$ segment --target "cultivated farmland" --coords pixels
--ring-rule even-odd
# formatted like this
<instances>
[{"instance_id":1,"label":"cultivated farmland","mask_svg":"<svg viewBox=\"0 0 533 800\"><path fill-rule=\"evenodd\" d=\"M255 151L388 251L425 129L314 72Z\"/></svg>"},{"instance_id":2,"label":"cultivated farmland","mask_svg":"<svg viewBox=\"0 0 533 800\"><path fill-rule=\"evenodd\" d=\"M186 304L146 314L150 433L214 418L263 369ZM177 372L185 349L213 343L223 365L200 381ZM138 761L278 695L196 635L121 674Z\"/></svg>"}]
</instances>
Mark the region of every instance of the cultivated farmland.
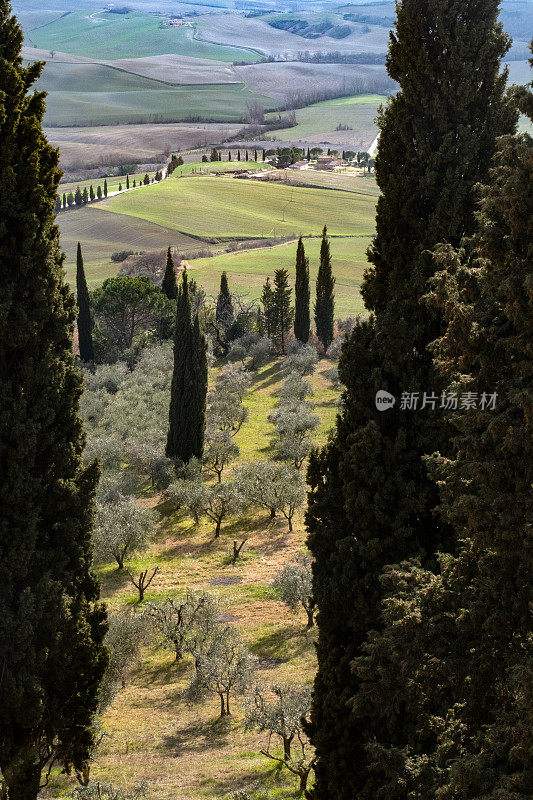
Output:
<instances>
[{"instance_id":1,"label":"cultivated farmland","mask_svg":"<svg viewBox=\"0 0 533 800\"><path fill-rule=\"evenodd\" d=\"M171 152L215 145L236 134L241 126L224 123L202 124L174 123L176 124L158 124L84 127L47 128L47 135L50 142L60 148L61 166L69 168L79 165L120 164L127 162L143 163L145 160L166 158Z\"/></svg>"},{"instance_id":2,"label":"cultivated farmland","mask_svg":"<svg viewBox=\"0 0 533 800\"><path fill-rule=\"evenodd\" d=\"M65 15L51 23L32 32L32 43L41 48L58 50L99 59L134 58L171 53L230 62L241 59L255 60L254 54L240 47L222 46L196 40L193 27L175 28L168 27L164 21L150 14L138 13L119 15L96 11L89 15L81 10Z\"/></svg>"},{"instance_id":3,"label":"cultivated farmland","mask_svg":"<svg viewBox=\"0 0 533 800\"><path fill-rule=\"evenodd\" d=\"M375 202L373 198L312 188L299 188L221 176L219 177L173 178L158 185L149 186L141 192L128 193L109 199L97 206L114 212L144 219L194 236L225 238L279 237L297 235L316 235L327 222L331 234L338 235L372 234L374 227Z\"/></svg>"}]
</instances>

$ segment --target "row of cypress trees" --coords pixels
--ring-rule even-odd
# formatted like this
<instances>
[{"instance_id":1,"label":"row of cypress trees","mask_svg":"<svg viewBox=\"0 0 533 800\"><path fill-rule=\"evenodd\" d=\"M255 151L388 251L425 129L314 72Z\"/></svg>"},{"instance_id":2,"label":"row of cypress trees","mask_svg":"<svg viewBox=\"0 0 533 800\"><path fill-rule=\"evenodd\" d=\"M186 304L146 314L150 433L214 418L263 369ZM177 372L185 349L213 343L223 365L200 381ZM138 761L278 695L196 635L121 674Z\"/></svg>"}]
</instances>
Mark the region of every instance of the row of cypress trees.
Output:
<instances>
[{"instance_id":1,"label":"row of cypress trees","mask_svg":"<svg viewBox=\"0 0 533 800\"><path fill-rule=\"evenodd\" d=\"M316 298L314 312L314 316L317 336L326 352L334 337L334 311L335 303L334 294L335 278L333 277L329 239L327 235L327 226L323 228L319 266L316 284ZM309 341L311 319L310 310L310 292L309 259L306 255L302 237L299 238L297 249L296 262L294 332L296 339L305 344Z\"/></svg>"},{"instance_id":2,"label":"row of cypress trees","mask_svg":"<svg viewBox=\"0 0 533 800\"><path fill-rule=\"evenodd\" d=\"M531 140L505 139L506 154L484 193L480 219L478 184L487 183L499 136L513 133L517 107L505 93L506 75L499 66L510 45L498 21L498 1L402 0L387 59L388 73L401 87L379 114L380 142L375 171L381 192L377 208L377 231L361 291L372 317L358 324L343 351L339 372L346 388L336 430L325 448L310 459L309 546L315 558L313 583L318 612L318 664L309 730L317 754L313 800L359 800L423 798L523 798L531 791L531 693L531 655L525 611L532 598L524 575L531 574L531 539L526 524L531 502L526 500L529 404L525 397L525 317L530 310L531 234ZM504 404L496 416L481 410L451 419L440 410L401 407L402 393L441 395L454 378L466 387L501 392ZM444 250L450 273L440 284L442 302L427 295L444 261L433 254L441 241L462 252ZM382 413L374 403L380 389L397 397L396 406ZM476 261L480 253L488 260L483 268ZM531 95L521 103L531 113ZM442 500L437 485L445 480Z\"/></svg>"}]
</instances>

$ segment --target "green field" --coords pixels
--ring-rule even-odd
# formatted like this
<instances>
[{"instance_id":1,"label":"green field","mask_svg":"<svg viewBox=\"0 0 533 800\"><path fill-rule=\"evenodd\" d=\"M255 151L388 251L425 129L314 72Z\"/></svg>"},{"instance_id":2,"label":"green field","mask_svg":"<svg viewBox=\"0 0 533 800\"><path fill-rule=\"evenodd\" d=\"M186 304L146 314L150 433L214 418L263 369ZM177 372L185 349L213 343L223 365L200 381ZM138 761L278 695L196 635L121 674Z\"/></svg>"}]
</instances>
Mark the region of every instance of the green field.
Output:
<instances>
[{"instance_id":1,"label":"green field","mask_svg":"<svg viewBox=\"0 0 533 800\"><path fill-rule=\"evenodd\" d=\"M349 126L350 130L356 132L374 130L376 126L374 121L376 117L378 108L386 99L384 95L365 94L325 101L295 111L297 126L290 129L290 139L305 139L322 135L326 132L334 132L338 124Z\"/></svg>"},{"instance_id":2,"label":"green field","mask_svg":"<svg viewBox=\"0 0 533 800\"><path fill-rule=\"evenodd\" d=\"M288 179L292 183L331 189L336 189L378 197L380 192L373 175L358 175L348 171L337 173L320 171L311 169L302 171L288 171Z\"/></svg>"},{"instance_id":3,"label":"green field","mask_svg":"<svg viewBox=\"0 0 533 800\"><path fill-rule=\"evenodd\" d=\"M245 293L252 298L259 298L267 274L272 278L275 269L287 268L294 282L295 273L296 241L291 243L261 249L235 253L229 253L209 258L195 259L190 262L194 276L210 295L215 295L218 288L222 271L226 270L231 288L238 293ZM366 250L371 241L370 237L331 238L331 250L333 271L336 278L335 295L335 318L344 318L365 312L359 290L364 271L367 265ZM320 239L305 239L306 254L310 257L310 267L312 300L314 297L314 287L319 261Z\"/></svg>"},{"instance_id":4,"label":"green field","mask_svg":"<svg viewBox=\"0 0 533 800\"><path fill-rule=\"evenodd\" d=\"M84 181L74 182L66 182L60 184L58 192L60 196L64 193L73 192L79 187L83 191L84 188L90 189L91 184L96 193L97 185L103 186L106 179L109 192L118 191L121 184L125 190L126 186L126 175L113 177L103 178L96 178ZM135 179L138 185L146 173L138 174L130 174L130 185ZM147 173L152 178L155 174L154 170Z\"/></svg>"},{"instance_id":5,"label":"green field","mask_svg":"<svg viewBox=\"0 0 533 800\"><path fill-rule=\"evenodd\" d=\"M146 221L96 210L97 205L61 212L57 217L60 233L61 246L66 255L65 266L67 279L72 285L75 280L77 242L81 243L84 257L87 279L90 288L96 288L105 278L115 276L120 265L111 261L111 253L118 251L159 251L171 245L181 251L189 252L200 248L205 249L205 245L174 230L170 230Z\"/></svg>"},{"instance_id":6,"label":"green field","mask_svg":"<svg viewBox=\"0 0 533 800\"><path fill-rule=\"evenodd\" d=\"M140 192L127 193L107 200L96 207L120 214L136 217L191 235L224 239L235 238L278 237L318 234L325 223L333 235L370 235L374 229L375 199L344 192L286 186L250 180L240 180L222 176L212 177L171 179L158 185L153 185Z\"/></svg>"},{"instance_id":7,"label":"green field","mask_svg":"<svg viewBox=\"0 0 533 800\"><path fill-rule=\"evenodd\" d=\"M275 104L268 98L249 92L243 84L204 84L200 86L186 86L173 88L158 82L110 69L109 73L117 73L117 83L122 83L125 77L154 85L148 88L126 89L118 88L112 91L50 91L46 101L45 125L52 127L110 125L176 122L203 119L218 122L240 121L246 119L248 103L256 101L270 108ZM89 73L94 65L70 65ZM48 91L46 76L42 82L42 87Z\"/></svg>"},{"instance_id":8,"label":"green field","mask_svg":"<svg viewBox=\"0 0 533 800\"><path fill-rule=\"evenodd\" d=\"M168 28L161 19L149 14L133 12L125 15L109 14L100 11L88 12L76 11L31 32L31 41L35 46L98 59L136 58L167 53L178 53L182 55L231 62L235 60L259 60L252 52L237 47L216 45L195 40L193 28Z\"/></svg>"}]
</instances>

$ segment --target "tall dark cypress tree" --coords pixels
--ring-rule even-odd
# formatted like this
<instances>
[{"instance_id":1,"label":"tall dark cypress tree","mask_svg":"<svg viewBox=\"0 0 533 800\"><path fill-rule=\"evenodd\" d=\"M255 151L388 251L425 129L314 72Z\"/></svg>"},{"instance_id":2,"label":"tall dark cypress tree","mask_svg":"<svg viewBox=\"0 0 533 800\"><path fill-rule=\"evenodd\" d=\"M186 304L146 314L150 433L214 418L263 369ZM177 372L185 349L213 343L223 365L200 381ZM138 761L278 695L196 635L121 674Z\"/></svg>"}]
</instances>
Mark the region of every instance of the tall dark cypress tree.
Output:
<instances>
[{"instance_id":1,"label":"tall dark cypress tree","mask_svg":"<svg viewBox=\"0 0 533 800\"><path fill-rule=\"evenodd\" d=\"M104 193L104 197L106 197L107 199L108 193L107 181L108 180L104 179L104 187L103 191Z\"/></svg>"},{"instance_id":2,"label":"tall dark cypress tree","mask_svg":"<svg viewBox=\"0 0 533 800\"><path fill-rule=\"evenodd\" d=\"M281 353L285 355L287 339L292 323L294 311L291 305L291 298L292 292L289 282L289 276L287 270L283 269L279 269L274 271L274 286L272 298L273 337Z\"/></svg>"},{"instance_id":3,"label":"tall dark cypress tree","mask_svg":"<svg viewBox=\"0 0 533 800\"><path fill-rule=\"evenodd\" d=\"M380 576L385 566L416 555L429 564L437 549L450 547L450 528L433 512L439 501L435 484L428 476L423 456L439 449L444 456L450 452L449 435L439 409L421 408L424 392L440 391L427 347L443 329L440 315L421 301L436 265L426 252L445 239L455 245L474 229L475 185L486 176L497 136L512 129L514 116L503 99L505 76L499 76L500 61L509 44L497 23L498 1L404 0L398 5L396 31L392 34L387 66L390 75L401 87L378 118L381 132L376 171L381 193L377 210L377 236L368 256L374 266L367 272L362 289L364 300L374 316L357 326L344 349L339 373L346 389L336 432L325 449L310 460L309 545L315 557L314 592L319 611L318 674L315 682L310 731L317 752L315 800L361 800L377 796L367 761L376 733L371 692L365 705L357 703L359 682L350 665L362 652L370 631L380 629L382 590ZM401 747L411 721L404 716L400 698L387 723L387 736ZM398 398L394 407L382 412L375 407L377 391L386 390ZM406 408L401 393L419 393L418 409ZM347 702L354 697L360 711L352 712Z\"/></svg>"},{"instance_id":4,"label":"tall dark cypress tree","mask_svg":"<svg viewBox=\"0 0 533 800\"><path fill-rule=\"evenodd\" d=\"M309 272L309 260L306 256L302 237L300 237L298 243L296 259L295 303L294 332L297 339L304 344L308 342L310 331L310 295Z\"/></svg>"},{"instance_id":5,"label":"tall dark cypress tree","mask_svg":"<svg viewBox=\"0 0 533 800\"><path fill-rule=\"evenodd\" d=\"M85 274L81 245L78 241L77 250L77 263L76 282L78 314L77 322L80 358L84 362L94 362L94 354L92 336L92 322L91 318L89 294Z\"/></svg>"},{"instance_id":6,"label":"tall dark cypress tree","mask_svg":"<svg viewBox=\"0 0 533 800\"><path fill-rule=\"evenodd\" d=\"M169 414L169 427L166 450L167 457L182 463L187 463L194 457L201 459L203 454L207 389L207 349L205 339L201 332L197 315L191 321L191 309L187 274L186 270L178 288L176 321L174 343L174 363Z\"/></svg>"},{"instance_id":7,"label":"tall dark cypress tree","mask_svg":"<svg viewBox=\"0 0 533 800\"><path fill-rule=\"evenodd\" d=\"M228 283L227 273L223 270L221 277L219 293L218 295L216 309L216 322L226 330L231 326L234 320L234 309Z\"/></svg>"},{"instance_id":8,"label":"tall dark cypress tree","mask_svg":"<svg viewBox=\"0 0 533 800\"><path fill-rule=\"evenodd\" d=\"M166 266L161 288L168 299L175 299L177 296L177 285L175 269L170 245L167 251Z\"/></svg>"},{"instance_id":9,"label":"tall dark cypress tree","mask_svg":"<svg viewBox=\"0 0 533 800\"><path fill-rule=\"evenodd\" d=\"M479 217L480 230L462 252L440 247L437 261L447 269L436 276L431 300L445 309L447 330L435 345L436 359L450 385L448 391L471 396L472 406L449 412L458 449L455 458L432 457L429 464L441 484L442 512L458 532L458 554L442 558L438 571L421 570L417 564L389 568L386 578L385 626L355 666L364 685L358 703L364 702L367 687L376 697L373 707L382 721L381 731L386 733L392 693L383 687L393 685L411 719L417 719L401 748L379 733L372 751L372 770L387 786L402 785L410 796L468 800L476 798L526 800L533 793L533 702L527 687L533 686L533 647L529 609L533 598L533 542L530 521L533 517L533 438L531 408L531 361L527 353L533 313L531 243L533 239L533 140L530 136L502 137L488 187L484 187ZM533 94L524 90L520 99L521 111L533 119ZM473 243L477 257L464 260Z\"/></svg>"},{"instance_id":10,"label":"tall dark cypress tree","mask_svg":"<svg viewBox=\"0 0 533 800\"><path fill-rule=\"evenodd\" d=\"M0 621L0 768L8 800L34 800L38 794L42 771L51 758L82 770L92 743L90 724L97 707L98 686L107 662L102 642L105 634L105 611L98 603L99 585L91 570L92 555L91 534L98 469L96 464L84 465L82 456L85 440L79 412L83 378L74 365L72 342L76 314L75 299L63 279L63 262L54 215L54 202L60 178L57 150L49 146L42 131L44 94L27 92L41 74L43 65L37 62L24 67L21 53L23 34L6 0L0 0L0 321Z\"/></svg>"},{"instance_id":11,"label":"tall dark cypress tree","mask_svg":"<svg viewBox=\"0 0 533 800\"><path fill-rule=\"evenodd\" d=\"M333 340L334 334L334 290L335 280L332 273L330 245L327 235L327 227L324 225L320 255L320 263L317 277L315 311L314 316L317 336L326 351Z\"/></svg>"}]
</instances>

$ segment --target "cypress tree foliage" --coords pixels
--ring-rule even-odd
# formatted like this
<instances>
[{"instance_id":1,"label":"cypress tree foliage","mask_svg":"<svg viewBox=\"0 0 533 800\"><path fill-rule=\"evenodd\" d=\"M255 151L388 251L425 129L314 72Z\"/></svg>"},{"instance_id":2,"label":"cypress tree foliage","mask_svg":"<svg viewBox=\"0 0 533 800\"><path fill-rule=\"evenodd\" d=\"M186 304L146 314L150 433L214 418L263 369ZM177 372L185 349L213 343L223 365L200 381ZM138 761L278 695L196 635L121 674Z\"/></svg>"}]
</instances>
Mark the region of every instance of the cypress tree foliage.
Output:
<instances>
[{"instance_id":1,"label":"cypress tree foliage","mask_svg":"<svg viewBox=\"0 0 533 800\"><path fill-rule=\"evenodd\" d=\"M128 189L130 188L130 184L129 173L126 177L126 188Z\"/></svg>"},{"instance_id":2,"label":"cypress tree foliage","mask_svg":"<svg viewBox=\"0 0 533 800\"><path fill-rule=\"evenodd\" d=\"M103 188L104 197L106 197L107 199L108 193L107 181L108 180L104 179L104 190Z\"/></svg>"},{"instance_id":3,"label":"cypress tree foliage","mask_svg":"<svg viewBox=\"0 0 533 800\"><path fill-rule=\"evenodd\" d=\"M327 227L324 225L320 255L320 262L316 285L316 297L314 314L317 336L326 352L334 337L334 290L335 280L332 273L330 245L327 235Z\"/></svg>"},{"instance_id":4,"label":"cypress tree foliage","mask_svg":"<svg viewBox=\"0 0 533 800\"><path fill-rule=\"evenodd\" d=\"M274 294L270 280L268 276L262 290L261 302L263 306L266 334L267 338L272 339L274 332L274 318L275 314L274 301Z\"/></svg>"},{"instance_id":5,"label":"cypress tree foliage","mask_svg":"<svg viewBox=\"0 0 533 800\"><path fill-rule=\"evenodd\" d=\"M78 316L77 320L79 347L80 357L83 362L89 363L94 361L94 354L92 336L92 321L91 317L89 293L85 273L81 245L78 241L77 250L77 265L76 280L77 296Z\"/></svg>"},{"instance_id":6,"label":"cypress tree foliage","mask_svg":"<svg viewBox=\"0 0 533 800\"><path fill-rule=\"evenodd\" d=\"M502 138L488 186L483 189L479 232L460 252L441 246L437 262L447 268L435 278L431 299L445 309L447 331L434 346L438 366L454 392L471 394L473 407L454 412L451 420L458 447L455 459L431 458L431 471L441 482L441 511L459 534L458 555L441 559L438 571L421 570L418 565L406 564L388 570L384 606L385 628L355 665L364 684L359 703L368 688L375 693L379 715L385 721L390 709L377 698L389 695L383 686L392 682L417 725L401 750L379 735L372 753L372 769L387 777L387 786L403 785L410 796L438 797L447 800L527 798L533 793L533 700L533 647L529 609L532 601L533 543L531 530L533 465L531 394L532 371L528 348L531 336L533 263L531 249L533 238L533 140L526 135ZM520 111L533 118L532 93L521 92ZM468 251L474 250L476 259L468 258Z\"/></svg>"},{"instance_id":7,"label":"cypress tree foliage","mask_svg":"<svg viewBox=\"0 0 533 800\"><path fill-rule=\"evenodd\" d=\"M464 235L474 231L475 185L485 178L498 135L512 130L515 116L503 99L505 75L499 76L500 61L509 44L497 23L498 1L457 3L453 0L404 0L398 6L396 30L392 35L387 65L390 75L401 88L378 118L381 132L376 171L381 193L377 209L377 236L368 256L373 266L366 274L362 291L365 303L375 316L357 325L341 357L340 374L346 389L336 432L325 449L310 459L309 545L315 557L314 591L318 609L318 669L312 706L310 732L317 754L314 800L364 800L377 797L382 776L373 776L368 770L369 751L377 735L379 716L374 714L375 695L367 690L365 710L358 702L359 681L349 664L362 653L370 631L380 629L382 590L380 576L385 566L419 555L427 565L437 550L450 547L450 528L434 511L439 499L435 484L428 476L423 457L437 450L446 456L450 451L448 430L439 410L421 409L424 392L439 391L427 346L442 332L442 316L420 300L435 269L434 260L424 252L445 240L457 246ZM414 726L398 697L386 724L389 742L403 748L408 728ZM382 413L375 408L377 391L386 390L397 398L395 407ZM419 410L402 409L403 392L419 392ZM347 702L355 697L354 713Z\"/></svg>"},{"instance_id":8,"label":"cypress tree foliage","mask_svg":"<svg viewBox=\"0 0 533 800\"><path fill-rule=\"evenodd\" d=\"M95 195L94 190L92 185L90 185L89 194L90 201L92 201L95 199Z\"/></svg>"},{"instance_id":9,"label":"cypress tree foliage","mask_svg":"<svg viewBox=\"0 0 533 800\"><path fill-rule=\"evenodd\" d=\"M67 200L66 193L63 193L63 197L62 195L63 201L63 209L67 208Z\"/></svg>"},{"instance_id":10,"label":"cypress tree foliage","mask_svg":"<svg viewBox=\"0 0 533 800\"><path fill-rule=\"evenodd\" d=\"M177 296L178 287L177 286L176 276L174 264L172 256L171 247L169 246L167 251L166 266L161 288L168 299L175 299Z\"/></svg>"},{"instance_id":11,"label":"cypress tree foliage","mask_svg":"<svg viewBox=\"0 0 533 800\"><path fill-rule=\"evenodd\" d=\"M167 457L182 463L187 463L194 457L201 459L203 454L207 389L207 346L199 325L198 316L192 322L187 273L185 271L178 289L175 333L174 338L174 367L171 388L171 397L169 415L169 427L166 450Z\"/></svg>"},{"instance_id":12,"label":"cypress tree foliage","mask_svg":"<svg viewBox=\"0 0 533 800\"><path fill-rule=\"evenodd\" d=\"M98 603L99 585L90 568L92 559L91 534L98 469L96 464L83 465L84 435L78 408L83 382L73 360L72 339L76 313L74 298L63 280L59 236L54 217L54 201L60 179L57 150L49 146L42 131L44 94L27 92L42 73L41 62L24 66L21 54L23 35L7 0L0 0L0 280L0 551L0 768L7 800L34 800L38 793L43 769L51 758L76 769L83 769L92 745L91 721L97 709L98 687L107 661L102 642L106 630L105 611Z\"/></svg>"},{"instance_id":13,"label":"cypress tree foliage","mask_svg":"<svg viewBox=\"0 0 533 800\"><path fill-rule=\"evenodd\" d=\"M98 185L97 190L97 199L100 200L102 199L102 189L100 185Z\"/></svg>"},{"instance_id":14,"label":"cypress tree foliage","mask_svg":"<svg viewBox=\"0 0 533 800\"><path fill-rule=\"evenodd\" d=\"M287 270L283 269L279 269L274 271L274 287L272 300L273 338L282 354L285 354L287 338L291 327L294 311L291 307L291 300L292 290L289 284L289 276Z\"/></svg>"},{"instance_id":15,"label":"cypress tree foliage","mask_svg":"<svg viewBox=\"0 0 533 800\"><path fill-rule=\"evenodd\" d=\"M224 329L228 329L232 324L234 320L234 307L233 307L231 294L229 290L227 275L224 270L221 276L220 288L217 300L216 313L216 322L221 325Z\"/></svg>"},{"instance_id":16,"label":"cypress tree foliage","mask_svg":"<svg viewBox=\"0 0 533 800\"><path fill-rule=\"evenodd\" d=\"M294 331L296 338L304 344L308 342L310 331L310 296L309 273L309 260L306 256L302 238L300 236L297 249L296 263L295 302Z\"/></svg>"}]
</instances>

